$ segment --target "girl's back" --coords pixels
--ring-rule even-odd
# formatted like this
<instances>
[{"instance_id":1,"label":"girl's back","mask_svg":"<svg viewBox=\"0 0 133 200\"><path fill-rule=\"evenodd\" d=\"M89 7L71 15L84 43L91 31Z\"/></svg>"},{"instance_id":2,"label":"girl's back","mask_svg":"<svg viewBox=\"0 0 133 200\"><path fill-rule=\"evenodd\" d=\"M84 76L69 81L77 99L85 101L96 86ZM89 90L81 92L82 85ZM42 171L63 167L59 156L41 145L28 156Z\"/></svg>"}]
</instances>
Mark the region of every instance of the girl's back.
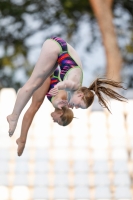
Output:
<instances>
[{"instance_id":1,"label":"girl's back","mask_svg":"<svg viewBox=\"0 0 133 200\"><path fill-rule=\"evenodd\" d=\"M73 70L71 70L71 74L70 72L67 77L66 78L66 79L73 80L77 82L77 84L81 82L82 78L82 72L83 74L82 69L82 64L80 59L77 53L73 47L67 43L68 51L70 55L74 60L74 61L78 64L76 65L80 67L76 68L77 67L73 68Z\"/></svg>"}]
</instances>

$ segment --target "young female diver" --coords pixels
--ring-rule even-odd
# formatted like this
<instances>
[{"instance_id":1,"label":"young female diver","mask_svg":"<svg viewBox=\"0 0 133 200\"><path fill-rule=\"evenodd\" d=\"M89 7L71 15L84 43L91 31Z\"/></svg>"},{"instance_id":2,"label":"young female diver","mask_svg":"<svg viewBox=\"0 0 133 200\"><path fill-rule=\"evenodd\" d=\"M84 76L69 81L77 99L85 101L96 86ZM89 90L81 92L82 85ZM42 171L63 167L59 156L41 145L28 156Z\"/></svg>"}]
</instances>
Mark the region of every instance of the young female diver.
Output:
<instances>
[{"instance_id":1,"label":"young female diver","mask_svg":"<svg viewBox=\"0 0 133 200\"><path fill-rule=\"evenodd\" d=\"M46 79L42 86L35 91L32 98L32 102L29 108L26 112L23 118L22 124L20 137L16 140L17 146L18 144L18 151L17 149L18 155L19 156L21 156L25 147L28 131L35 115L38 110L42 104L44 100L44 99L46 95L48 99L52 104L55 108L54 112L51 113L51 117L53 118L53 121L58 123L59 125L64 126L65 126L71 123L72 119L74 118L72 110L65 106L66 102L66 91L60 90L59 92L54 98L48 93L50 89L51 89L60 81L59 72L59 68L57 68L52 76Z\"/></svg>"},{"instance_id":2,"label":"young female diver","mask_svg":"<svg viewBox=\"0 0 133 200\"><path fill-rule=\"evenodd\" d=\"M59 63L61 70L61 78L63 81L57 84L57 85L51 92L55 95L58 90L65 89L68 94L67 98L70 106L84 109L89 107L92 103L94 99L94 95L93 90L98 97L99 103L108 109L106 102L100 93L102 92L108 96L117 100L122 101L126 99L111 89L103 86L105 84L113 86L117 88L124 88L119 84L121 83L106 79L98 79L89 87L82 87L82 79L83 75L81 62L77 53L72 46L71 46L62 39L58 37L53 37L45 41L42 48L41 53L33 71L31 76L24 86L22 87L17 96L16 102L13 110L12 114L7 117L9 124L9 134L11 137L15 130L17 123L19 117L21 112L34 92L38 89L49 76L53 73Z\"/></svg>"}]
</instances>

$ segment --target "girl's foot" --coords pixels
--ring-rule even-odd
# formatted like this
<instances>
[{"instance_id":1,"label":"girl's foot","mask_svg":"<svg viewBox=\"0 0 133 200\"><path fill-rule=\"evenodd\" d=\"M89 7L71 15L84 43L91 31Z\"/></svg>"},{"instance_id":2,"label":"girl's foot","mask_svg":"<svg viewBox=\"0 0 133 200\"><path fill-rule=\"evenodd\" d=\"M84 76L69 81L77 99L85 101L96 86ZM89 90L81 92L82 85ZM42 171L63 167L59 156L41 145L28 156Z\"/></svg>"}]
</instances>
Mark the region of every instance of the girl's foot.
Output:
<instances>
[{"instance_id":1,"label":"girl's foot","mask_svg":"<svg viewBox=\"0 0 133 200\"><path fill-rule=\"evenodd\" d=\"M8 115L7 118L7 120L9 124L9 132L8 130L9 134L10 138L13 134L15 130L17 124L17 120L14 120L12 116L13 115Z\"/></svg>"},{"instance_id":2,"label":"girl's foot","mask_svg":"<svg viewBox=\"0 0 133 200\"><path fill-rule=\"evenodd\" d=\"M25 142L22 142L19 137L16 141L17 145L18 145L18 149L17 150L18 156L21 156L25 147Z\"/></svg>"}]
</instances>

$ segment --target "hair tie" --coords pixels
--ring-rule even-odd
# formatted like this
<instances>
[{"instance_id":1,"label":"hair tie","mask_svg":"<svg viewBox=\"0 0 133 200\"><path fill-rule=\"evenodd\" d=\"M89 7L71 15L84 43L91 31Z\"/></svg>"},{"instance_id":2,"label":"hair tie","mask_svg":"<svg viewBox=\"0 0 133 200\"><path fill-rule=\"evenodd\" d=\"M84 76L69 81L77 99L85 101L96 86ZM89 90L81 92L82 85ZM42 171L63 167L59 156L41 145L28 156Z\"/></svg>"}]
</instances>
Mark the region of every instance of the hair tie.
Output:
<instances>
[{"instance_id":1,"label":"hair tie","mask_svg":"<svg viewBox=\"0 0 133 200\"><path fill-rule=\"evenodd\" d=\"M94 90L89 90L94 94L95 96L95 91Z\"/></svg>"}]
</instances>

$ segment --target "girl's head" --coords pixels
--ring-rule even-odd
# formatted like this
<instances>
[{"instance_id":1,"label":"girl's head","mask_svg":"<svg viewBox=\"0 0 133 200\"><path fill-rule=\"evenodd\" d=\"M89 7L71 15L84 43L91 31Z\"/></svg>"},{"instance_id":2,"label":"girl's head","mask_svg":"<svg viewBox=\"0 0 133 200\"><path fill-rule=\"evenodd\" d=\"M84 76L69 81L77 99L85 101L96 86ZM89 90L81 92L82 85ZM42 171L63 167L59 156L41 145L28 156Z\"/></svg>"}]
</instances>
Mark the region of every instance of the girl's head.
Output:
<instances>
[{"instance_id":1,"label":"girl's head","mask_svg":"<svg viewBox=\"0 0 133 200\"><path fill-rule=\"evenodd\" d=\"M66 107L62 107L62 109L60 109L56 108L55 111L51 113L51 117L52 117L54 122L56 122L60 125L62 126L66 126L71 123L74 117L73 111L70 109Z\"/></svg>"},{"instance_id":2,"label":"girl's head","mask_svg":"<svg viewBox=\"0 0 133 200\"><path fill-rule=\"evenodd\" d=\"M111 112L110 111L107 105L107 100L105 100L102 94L102 93L107 96L114 99L119 101L123 101L127 99L125 98L110 88L113 87L120 88L124 89L120 82L117 82L109 79L103 78L98 78L91 84L89 88L85 87L81 87L80 89L75 92L70 101L70 105L71 107L80 108L84 109L87 108L93 103L95 94L97 95L99 102L102 107L107 108L109 112ZM108 86L110 87L107 87Z\"/></svg>"},{"instance_id":3,"label":"girl's head","mask_svg":"<svg viewBox=\"0 0 133 200\"><path fill-rule=\"evenodd\" d=\"M81 87L78 91L74 92L74 93L69 102L69 107L71 108L75 107L76 109L78 108L85 109L89 107L92 103L94 99L94 93L91 91L87 89L89 88L85 87Z\"/></svg>"}]
</instances>

